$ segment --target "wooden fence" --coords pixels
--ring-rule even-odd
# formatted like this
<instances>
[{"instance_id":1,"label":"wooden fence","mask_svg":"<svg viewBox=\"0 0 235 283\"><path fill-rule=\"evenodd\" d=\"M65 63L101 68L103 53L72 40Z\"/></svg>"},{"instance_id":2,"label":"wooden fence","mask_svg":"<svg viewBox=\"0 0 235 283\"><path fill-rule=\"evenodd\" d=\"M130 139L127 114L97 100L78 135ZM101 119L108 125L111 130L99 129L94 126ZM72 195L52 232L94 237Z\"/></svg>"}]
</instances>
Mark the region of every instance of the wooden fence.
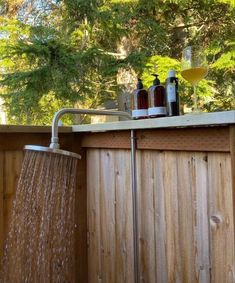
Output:
<instances>
[{"instance_id":1,"label":"wooden fence","mask_svg":"<svg viewBox=\"0 0 235 283\"><path fill-rule=\"evenodd\" d=\"M137 168L139 243L139 260L140 282L151 283L235 283L235 257L234 212L235 190L235 126L220 126L222 127L141 131L137 131ZM130 133L123 131L79 135L75 133L61 135L63 148L81 153L83 158L79 163L78 173L77 202L77 238L75 251L77 260L77 282L86 283L134 283L133 248L133 231L130 152ZM11 145L7 144L5 134L0 134L0 148L0 241L1 249L7 230L12 201L21 166L23 144L48 144L49 138L48 134L33 134L33 143L31 134L12 134L15 138Z\"/></svg>"},{"instance_id":2,"label":"wooden fence","mask_svg":"<svg viewBox=\"0 0 235 283\"><path fill-rule=\"evenodd\" d=\"M137 158L137 169L139 229L139 244L140 250L139 261L141 282L211 282L215 283L228 282L234 282L234 237L232 188L230 180L232 176L230 155L225 153L162 152L151 151L138 151ZM88 222L89 240L88 265L89 282L133 282L132 208L130 165L130 153L126 150L90 149L87 154L88 174ZM102 167L110 169L102 171Z\"/></svg>"},{"instance_id":3,"label":"wooden fence","mask_svg":"<svg viewBox=\"0 0 235 283\"><path fill-rule=\"evenodd\" d=\"M235 184L234 179L235 173L234 168L235 131L233 126L229 127L223 127L137 131L137 176L139 232L139 256L140 282L156 283L197 283L235 283L234 204ZM130 151L129 132L123 132L119 135L114 131L104 133L96 133L85 136L82 143L87 148L88 232L89 237L88 260L88 273L89 283L98 282L134 282L133 261L133 234Z\"/></svg>"}]
</instances>

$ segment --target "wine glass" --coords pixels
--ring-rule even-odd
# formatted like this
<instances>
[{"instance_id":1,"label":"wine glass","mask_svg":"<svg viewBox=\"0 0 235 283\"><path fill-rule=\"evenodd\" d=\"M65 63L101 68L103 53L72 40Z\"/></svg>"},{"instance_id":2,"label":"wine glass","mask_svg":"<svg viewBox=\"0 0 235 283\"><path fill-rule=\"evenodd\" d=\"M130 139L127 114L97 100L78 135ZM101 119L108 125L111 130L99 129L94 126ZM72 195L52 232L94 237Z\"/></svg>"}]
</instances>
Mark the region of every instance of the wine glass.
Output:
<instances>
[{"instance_id":1,"label":"wine glass","mask_svg":"<svg viewBox=\"0 0 235 283\"><path fill-rule=\"evenodd\" d=\"M198 100L197 96L196 89L198 82L204 78L207 75L208 71L208 66L205 54L203 50L198 46L189 46L183 49L182 60L181 74L183 78L193 85L193 113L200 113L200 111L198 108Z\"/></svg>"}]
</instances>

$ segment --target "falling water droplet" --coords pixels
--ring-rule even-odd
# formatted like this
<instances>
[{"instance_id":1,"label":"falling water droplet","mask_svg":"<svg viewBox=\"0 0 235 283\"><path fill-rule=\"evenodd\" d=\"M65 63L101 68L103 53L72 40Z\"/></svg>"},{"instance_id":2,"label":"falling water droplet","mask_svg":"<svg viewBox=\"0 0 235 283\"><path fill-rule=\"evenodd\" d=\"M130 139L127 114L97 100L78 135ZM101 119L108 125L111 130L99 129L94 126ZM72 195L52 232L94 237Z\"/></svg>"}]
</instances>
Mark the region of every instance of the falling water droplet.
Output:
<instances>
[{"instance_id":1,"label":"falling water droplet","mask_svg":"<svg viewBox=\"0 0 235 283\"><path fill-rule=\"evenodd\" d=\"M3 271L0 280L3 283L20 283L24 282L47 283L59 283L57 282L71 283L75 282L74 234L75 224L74 209L75 211L75 202L76 170L77 160L71 157L43 152L26 151L13 205L10 227L5 247L3 261Z\"/></svg>"}]
</instances>

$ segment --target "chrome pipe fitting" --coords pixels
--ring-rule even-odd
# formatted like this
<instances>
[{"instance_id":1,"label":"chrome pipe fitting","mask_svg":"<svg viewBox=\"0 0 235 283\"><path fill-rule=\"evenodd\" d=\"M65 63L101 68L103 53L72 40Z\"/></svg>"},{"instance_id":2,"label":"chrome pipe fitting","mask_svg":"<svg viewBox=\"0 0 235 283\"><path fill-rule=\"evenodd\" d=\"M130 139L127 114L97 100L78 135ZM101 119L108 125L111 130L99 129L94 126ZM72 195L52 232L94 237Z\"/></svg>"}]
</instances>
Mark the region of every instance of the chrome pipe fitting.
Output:
<instances>
[{"instance_id":1,"label":"chrome pipe fitting","mask_svg":"<svg viewBox=\"0 0 235 283\"><path fill-rule=\"evenodd\" d=\"M51 143L49 147L54 149L58 149L60 148L58 134L58 127L59 119L65 114L84 114L97 115L101 115L118 116L126 118L128 120L132 119L131 115L128 113L123 111L105 110L85 109L68 108L64 108L55 113L52 123L52 130Z\"/></svg>"}]
</instances>

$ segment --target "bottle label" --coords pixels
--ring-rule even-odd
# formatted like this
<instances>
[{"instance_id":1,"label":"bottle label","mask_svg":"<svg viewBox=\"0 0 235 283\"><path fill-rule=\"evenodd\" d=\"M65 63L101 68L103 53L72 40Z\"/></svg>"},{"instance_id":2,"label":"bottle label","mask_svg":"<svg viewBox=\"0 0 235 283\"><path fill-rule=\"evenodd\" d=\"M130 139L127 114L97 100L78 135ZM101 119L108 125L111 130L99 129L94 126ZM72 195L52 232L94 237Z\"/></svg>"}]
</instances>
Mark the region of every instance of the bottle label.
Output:
<instances>
[{"instance_id":1,"label":"bottle label","mask_svg":"<svg viewBox=\"0 0 235 283\"><path fill-rule=\"evenodd\" d=\"M153 107L148 109L148 114L149 116L156 115L166 115L166 107Z\"/></svg>"},{"instance_id":2,"label":"bottle label","mask_svg":"<svg viewBox=\"0 0 235 283\"><path fill-rule=\"evenodd\" d=\"M167 91L166 89L167 93L167 101L170 102L176 102L176 88L174 84L169 83L167 86Z\"/></svg>"},{"instance_id":3,"label":"bottle label","mask_svg":"<svg viewBox=\"0 0 235 283\"><path fill-rule=\"evenodd\" d=\"M132 110L132 117L137 117L135 118L140 117L144 117L148 116L148 110L146 109L141 109L137 110Z\"/></svg>"}]
</instances>

